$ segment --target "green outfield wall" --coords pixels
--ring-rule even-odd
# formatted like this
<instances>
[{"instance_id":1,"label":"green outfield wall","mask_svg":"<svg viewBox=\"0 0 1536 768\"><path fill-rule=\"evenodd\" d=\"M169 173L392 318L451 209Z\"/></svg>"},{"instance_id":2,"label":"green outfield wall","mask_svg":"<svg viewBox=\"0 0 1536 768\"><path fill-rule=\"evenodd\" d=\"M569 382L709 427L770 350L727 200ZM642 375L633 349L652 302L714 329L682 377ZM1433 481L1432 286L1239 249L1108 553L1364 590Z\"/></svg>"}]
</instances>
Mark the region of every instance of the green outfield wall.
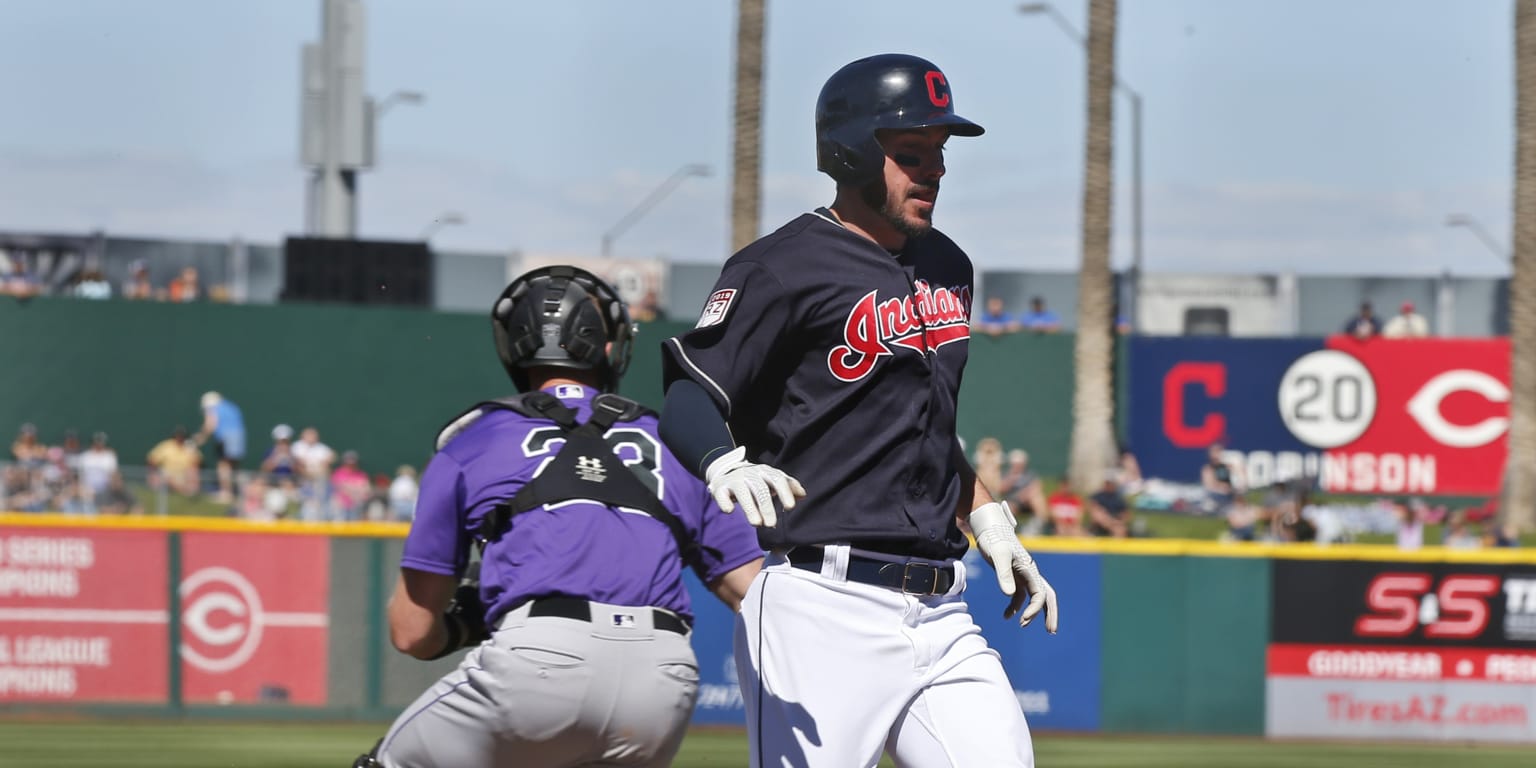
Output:
<instances>
[{"instance_id":1,"label":"green outfield wall","mask_svg":"<svg viewBox=\"0 0 1536 768\"><path fill-rule=\"evenodd\" d=\"M9 436L24 421L37 424L46 442L58 443L64 430L108 431L124 465L141 465L147 451L179 424L194 430L200 425L199 394L215 389L243 407L251 453L258 457L267 450L272 425L319 426L323 440L338 450L357 449L370 472L390 472L396 464L424 464L438 428L473 402L511 392L492 349L488 321L483 316L396 308L313 305L272 306L37 299L24 302L0 298L0 431ZM982 436L997 436L1008 447L1029 449L1037 471L1050 475L1063 473L1068 452L1073 375L1071 335L1019 335L974 338L959 413L959 431L971 446ZM654 407L661 405L660 343L691 326L680 322L642 325L622 392Z\"/></svg>"}]
</instances>

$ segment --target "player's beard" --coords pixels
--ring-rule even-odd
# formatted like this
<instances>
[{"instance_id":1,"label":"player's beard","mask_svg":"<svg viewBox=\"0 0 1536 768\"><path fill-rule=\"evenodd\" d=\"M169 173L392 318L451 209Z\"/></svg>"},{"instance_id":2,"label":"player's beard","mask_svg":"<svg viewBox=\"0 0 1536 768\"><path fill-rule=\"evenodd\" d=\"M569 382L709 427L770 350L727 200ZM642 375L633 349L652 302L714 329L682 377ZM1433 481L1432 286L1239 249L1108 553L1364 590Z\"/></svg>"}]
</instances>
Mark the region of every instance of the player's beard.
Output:
<instances>
[{"instance_id":1,"label":"player's beard","mask_svg":"<svg viewBox=\"0 0 1536 768\"><path fill-rule=\"evenodd\" d=\"M898 232L908 239L920 238L932 230L931 209L925 209L917 220L910 219L903 214L902 208L912 192L929 189L937 191L937 186L916 186L911 189L908 197L897 199L890 193L884 180L876 180L864 186L861 190L861 199L870 208L878 212L880 216Z\"/></svg>"}]
</instances>

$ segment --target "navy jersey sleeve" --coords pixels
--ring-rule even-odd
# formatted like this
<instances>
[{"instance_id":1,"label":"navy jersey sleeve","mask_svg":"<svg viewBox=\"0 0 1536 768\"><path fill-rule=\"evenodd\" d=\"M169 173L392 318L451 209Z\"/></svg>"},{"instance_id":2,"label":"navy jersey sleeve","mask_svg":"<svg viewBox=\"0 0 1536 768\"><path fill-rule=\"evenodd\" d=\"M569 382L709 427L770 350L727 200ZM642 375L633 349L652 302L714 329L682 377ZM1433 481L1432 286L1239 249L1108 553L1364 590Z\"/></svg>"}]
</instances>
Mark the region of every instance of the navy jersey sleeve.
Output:
<instances>
[{"instance_id":1,"label":"navy jersey sleeve","mask_svg":"<svg viewBox=\"0 0 1536 768\"><path fill-rule=\"evenodd\" d=\"M727 418L733 413L733 401L746 392L773 353L776 346L791 325L792 300L778 279L757 262L743 261L727 264L707 302L695 329L668 340L663 346L664 379L666 384L686 377L698 382L716 401Z\"/></svg>"}]
</instances>

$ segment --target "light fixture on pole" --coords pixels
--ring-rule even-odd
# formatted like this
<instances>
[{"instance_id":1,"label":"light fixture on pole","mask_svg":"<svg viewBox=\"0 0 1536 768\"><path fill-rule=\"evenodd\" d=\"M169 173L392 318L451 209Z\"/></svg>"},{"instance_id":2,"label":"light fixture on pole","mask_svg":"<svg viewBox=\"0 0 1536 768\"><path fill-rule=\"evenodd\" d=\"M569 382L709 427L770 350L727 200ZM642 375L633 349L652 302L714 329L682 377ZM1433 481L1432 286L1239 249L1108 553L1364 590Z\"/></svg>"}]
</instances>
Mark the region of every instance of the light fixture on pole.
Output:
<instances>
[{"instance_id":1,"label":"light fixture on pole","mask_svg":"<svg viewBox=\"0 0 1536 768\"><path fill-rule=\"evenodd\" d=\"M1123 92L1129 98L1131 105L1132 151L1132 254L1130 302L1131 306L1126 314L1135 328L1136 322L1136 312L1139 299L1143 262L1142 153L1142 100L1140 94L1120 79L1117 66L1113 75L1115 87ZM1047 15L1069 37L1078 43L1086 51L1088 39L1053 4L1046 2L1033 2L1020 4L1017 9L1021 15Z\"/></svg>"},{"instance_id":2,"label":"light fixture on pole","mask_svg":"<svg viewBox=\"0 0 1536 768\"><path fill-rule=\"evenodd\" d=\"M663 200L685 180L690 177L708 177L712 173L710 166L703 164L688 164L681 167L603 234L601 244L601 254L605 259L611 256L612 242L621 234Z\"/></svg>"},{"instance_id":3,"label":"light fixture on pole","mask_svg":"<svg viewBox=\"0 0 1536 768\"><path fill-rule=\"evenodd\" d=\"M461 213L453 211L443 212L424 228L419 238L423 242L429 241L438 231L447 226L464 224L466 220Z\"/></svg>"},{"instance_id":4,"label":"light fixture on pole","mask_svg":"<svg viewBox=\"0 0 1536 768\"><path fill-rule=\"evenodd\" d=\"M1469 229L1499 260L1507 265L1512 261L1512 256L1509 251L1501 246L1476 218L1468 214L1449 214L1446 219L1445 224L1449 227L1463 227Z\"/></svg>"}]
</instances>

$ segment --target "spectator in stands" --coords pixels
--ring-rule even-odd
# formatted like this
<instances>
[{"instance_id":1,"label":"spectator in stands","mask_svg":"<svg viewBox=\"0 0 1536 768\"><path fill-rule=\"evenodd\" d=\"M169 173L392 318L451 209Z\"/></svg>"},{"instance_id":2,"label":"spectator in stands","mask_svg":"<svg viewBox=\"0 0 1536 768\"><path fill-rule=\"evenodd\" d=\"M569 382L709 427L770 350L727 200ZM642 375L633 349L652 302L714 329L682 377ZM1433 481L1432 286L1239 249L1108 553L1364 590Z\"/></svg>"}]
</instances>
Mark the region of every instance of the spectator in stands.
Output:
<instances>
[{"instance_id":1,"label":"spectator in stands","mask_svg":"<svg viewBox=\"0 0 1536 768\"><path fill-rule=\"evenodd\" d=\"M408 465L403 465L398 468L395 477L390 485L388 495L390 510L394 520L402 522L409 522L414 518L415 508L419 487L415 469Z\"/></svg>"},{"instance_id":2,"label":"spectator in stands","mask_svg":"<svg viewBox=\"0 0 1536 768\"><path fill-rule=\"evenodd\" d=\"M276 484L285 478L292 479L297 476L297 460L293 453L292 446L293 428L286 424L278 424L272 429L271 436L273 444L261 461L260 471Z\"/></svg>"},{"instance_id":3,"label":"spectator in stands","mask_svg":"<svg viewBox=\"0 0 1536 768\"><path fill-rule=\"evenodd\" d=\"M1208 447L1208 459L1201 469L1201 484L1206 493L1206 503L1207 511L1214 514L1224 515L1229 512L1237 496L1237 478L1233 466L1224 458L1225 446L1220 443L1215 443Z\"/></svg>"},{"instance_id":4,"label":"spectator in stands","mask_svg":"<svg viewBox=\"0 0 1536 768\"><path fill-rule=\"evenodd\" d=\"M1469 522L1466 510L1455 510L1448 518L1443 536L1443 546L1453 549L1476 549L1481 547L1482 541Z\"/></svg>"},{"instance_id":5,"label":"spectator in stands","mask_svg":"<svg viewBox=\"0 0 1536 768\"><path fill-rule=\"evenodd\" d=\"M50 506L59 513L71 515L86 515L95 514L96 510L95 496L81 483L78 474L70 474L63 488Z\"/></svg>"},{"instance_id":6,"label":"spectator in stands","mask_svg":"<svg viewBox=\"0 0 1536 768\"><path fill-rule=\"evenodd\" d=\"M1089 531L1093 536L1103 537L1126 538L1131 537L1133 512L1120 490L1117 470L1106 470L1100 490L1091 495L1087 504Z\"/></svg>"},{"instance_id":7,"label":"spectator in stands","mask_svg":"<svg viewBox=\"0 0 1536 768\"><path fill-rule=\"evenodd\" d=\"M103 273L97 269L88 269L79 274L74 285L71 290L72 295L77 298L91 299L95 300L110 299L112 295L112 286Z\"/></svg>"},{"instance_id":8,"label":"spectator in stands","mask_svg":"<svg viewBox=\"0 0 1536 768\"><path fill-rule=\"evenodd\" d=\"M202 300L206 297L200 284L197 268L193 266L186 266L181 271L178 276L171 281L168 287L167 297L170 302L185 303Z\"/></svg>"},{"instance_id":9,"label":"spectator in stands","mask_svg":"<svg viewBox=\"0 0 1536 768\"><path fill-rule=\"evenodd\" d=\"M666 320L666 313L660 304L657 292L653 289L647 289L639 301L633 304L630 311L631 317L635 322L653 322Z\"/></svg>"},{"instance_id":10,"label":"spectator in stands","mask_svg":"<svg viewBox=\"0 0 1536 768\"><path fill-rule=\"evenodd\" d=\"M242 412L238 405L213 390L202 394L200 405L204 414L203 426L198 434L197 442L200 446L211 438L213 442L218 488L216 502L229 505L234 502L235 473L246 454L246 436Z\"/></svg>"},{"instance_id":11,"label":"spectator in stands","mask_svg":"<svg viewBox=\"0 0 1536 768\"><path fill-rule=\"evenodd\" d=\"M1128 447L1122 447L1119 452L1118 466L1121 489L1124 495L1128 497L1133 497L1140 493L1144 486L1145 482L1138 460L1133 451Z\"/></svg>"},{"instance_id":12,"label":"spectator in stands","mask_svg":"<svg viewBox=\"0 0 1536 768\"><path fill-rule=\"evenodd\" d=\"M1002 483L1002 465L1004 454L1001 442L993 437L983 437L977 442L973 457L973 462L977 477L986 488L996 493Z\"/></svg>"},{"instance_id":13,"label":"spectator in stands","mask_svg":"<svg viewBox=\"0 0 1536 768\"><path fill-rule=\"evenodd\" d=\"M128 490L120 472L114 472L109 480L107 490L97 501L97 508L100 513L109 515L142 514L143 510L142 506L136 497Z\"/></svg>"},{"instance_id":14,"label":"spectator in stands","mask_svg":"<svg viewBox=\"0 0 1536 768\"><path fill-rule=\"evenodd\" d=\"M1415 304L1411 301L1404 301L1401 306L1399 314L1389 319L1381 331L1381 336L1389 338L1407 338L1426 337L1430 334L1426 318L1415 311Z\"/></svg>"},{"instance_id":15,"label":"spectator in stands","mask_svg":"<svg viewBox=\"0 0 1536 768\"><path fill-rule=\"evenodd\" d=\"M1029 466L1029 454L1022 449L1014 449L1008 452L1008 466L996 491L997 495L1009 504L1020 521L1030 518L1029 527L1037 530L1043 526L1048 512L1048 508L1042 480Z\"/></svg>"},{"instance_id":16,"label":"spectator in stands","mask_svg":"<svg viewBox=\"0 0 1536 768\"><path fill-rule=\"evenodd\" d=\"M333 516L336 521L354 521L358 519L361 506L371 492L369 476L359 467L359 456L356 451L348 450L342 453L341 463L332 473L330 480Z\"/></svg>"},{"instance_id":17,"label":"spectator in stands","mask_svg":"<svg viewBox=\"0 0 1536 768\"><path fill-rule=\"evenodd\" d=\"M301 501L300 518L307 521L320 521L328 518L329 482L332 467L336 458L334 451L320 440L320 435L316 427L306 427L301 431L299 440L293 444L291 450L297 462L299 478L299 493Z\"/></svg>"},{"instance_id":18,"label":"spectator in stands","mask_svg":"<svg viewBox=\"0 0 1536 768\"><path fill-rule=\"evenodd\" d=\"M995 296L986 298L985 311L977 317L973 325L976 331L995 337L1005 334L1019 331L1022 327L1019 321L1012 314L1007 312L1002 298Z\"/></svg>"},{"instance_id":19,"label":"spectator in stands","mask_svg":"<svg viewBox=\"0 0 1536 768\"><path fill-rule=\"evenodd\" d=\"M117 453L108 444L108 435L104 432L97 432L93 435L90 447L81 454L79 475L81 483L88 492L99 502L106 493L112 477L118 472L119 465Z\"/></svg>"},{"instance_id":20,"label":"spectator in stands","mask_svg":"<svg viewBox=\"0 0 1536 768\"><path fill-rule=\"evenodd\" d=\"M1067 478L1061 478L1058 484L1047 500L1050 519L1043 533L1066 537L1080 537L1088 535L1082 525L1084 506L1082 499L1072 490Z\"/></svg>"},{"instance_id":21,"label":"spectator in stands","mask_svg":"<svg viewBox=\"0 0 1536 768\"><path fill-rule=\"evenodd\" d=\"M270 522L279 518L268 505L268 495L269 485L265 476L258 473L250 477L242 486L237 503L233 505L236 516L245 520L257 522Z\"/></svg>"},{"instance_id":22,"label":"spectator in stands","mask_svg":"<svg viewBox=\"0 0 1536 768\"><path fill-rule=\"evenodd\" d=\"M80 462L83 450L80 444L78 432L72 428L65 431L62 445L63 461L65 468L72 471L78 472L80 468Z\"/></svg>"},{"instance_id":23,"label":"spectator in stands","mask_svg":"<svg viewBox=\"0 0 1536 768\"><path fill-rule=\"evenodd\" d=\"M150 469L148 477L149 487L156 489L164 488L183 496L196 496L200 490L199 470L202 458L201 453L187 438L187 429L178 425L170 436L155 445L145 459Z\"/></svg>"},{"instance_id":24,"label":"spectator in stands","mask_svg":"<svg viewBox=\"0 0 1536 768\"><path fill-rule=\"evenodd\" d=\"M121 294L124 298L132 300L149 300L155 298L155 290L150 278L148 265L143 259L133 260L129 267L130 276L124 283L121 290Z\"/></svg>"},{"instance_id":25,"label":"spectator in stands","mask_svg":"<svg viewBox=\"0 0 1536 768\"><path fill-rule=\"evenodd\" d=\"M1020 322L1025 330L1039 334L1060 332L1062 323L1056 313L1046 308L1045 302L1043 298L1037 296L1030 299L1030 310L1021 317Z\"/></svg>"},{"instance_id":26,"label":"spectator in stands","mask_svg":"<svg viewBox=\"0 0 1536 768\"><path fill-rule=\"evenodd\" d=\"M1500 523L1496 520L1488 520L1484 525L1483 546L1490 548L1512 548L1520 546L1518 529L1513 522Z\"/></svg>"},{"instance_id":27,"label":"spectator in stands","mask_svg":"<svg viewBox=\"0 0 1536 768\"><path fill-rule=\"evenodd\" d=\"M30 423L23 423L19 429L17 436L11 447L12 458L18 463L29 468L39 466L46 461L47 453L47 446L38 440L36 426Z\"/></svg>"},{"instance_id":28,"label":"spectator in stands","mask_svg":"<svg viewBox=\"0 0 1536 768\"><path fill-rule=\"evenodd\" d=\"M1424 521L1418 505L1409 504L1399 500L1392 502L1393 513L1397 520L1396 544L1400 550L1419 550L1423 545Z\"/></svg>"},{"instance_id":29,"label":"spectator in stands","mask_svg":"<svg viewBox=\"0 0 1536 768\"><path fill-rule=\"evenodd\" d=\"M35 275L30 272L20 258L0 253L0 295L8 295L20 298L28 298L38 294L41 290L41 286Z\"/></svg>"},{"instance_id":30,"label":"spectator in stands","mask_svg":"<svg viewBox=\"0 0 1536 768\"><path fill-rule=\"evenodd\" d=\"M14 464L5 467L0 477L0 508L9 511L28 512L41 511L46 505L46 494L42 493L41 485L35 482L35 474L33 470L18 464Z\"/></svg>"},{"instance_id":31,"label":"spectator in stands","mask_svg":"<svg viewBox=\"0 0 1536 768\"><path fill-rule=\"evenodd\" d=\"M358 507L357 518L365 521L374 522L386 521L392 518L390 510L389 491L391 479L388 475L380 473L373 476L368 495Z\"/></svg>"},{"instance_id":32,"label":"spectator in stands","mask_svg":"<svg viewBox=\"0 0 1536 768\"><path fill-rule=\"evenodd\" d=\"M1366 339L1379 335L1381 331L1380 322L1374 314L1371 303L1367 301L1361 303L1358 313L1350 317L1343 326L1342 332L1360 339Z\"/></svg>"}]
</instances>

